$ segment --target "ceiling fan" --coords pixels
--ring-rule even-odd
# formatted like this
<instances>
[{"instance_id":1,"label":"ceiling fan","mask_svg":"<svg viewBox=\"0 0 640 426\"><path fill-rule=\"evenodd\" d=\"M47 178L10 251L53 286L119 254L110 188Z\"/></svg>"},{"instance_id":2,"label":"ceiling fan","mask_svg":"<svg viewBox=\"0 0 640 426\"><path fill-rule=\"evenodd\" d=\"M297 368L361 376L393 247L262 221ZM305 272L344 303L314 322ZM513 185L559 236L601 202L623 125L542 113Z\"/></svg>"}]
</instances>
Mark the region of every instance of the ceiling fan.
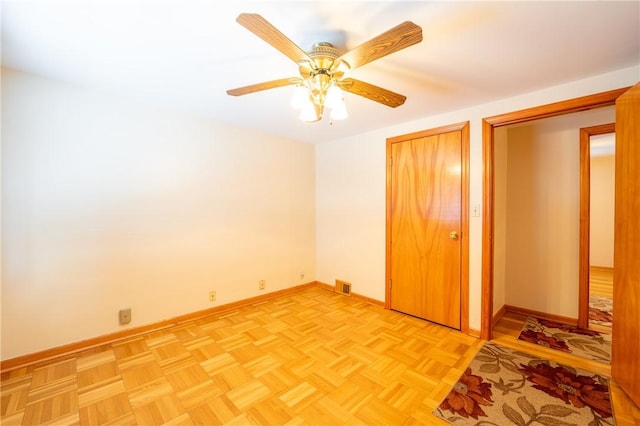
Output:
<instances>
[{"instance_id":1,"label":"ceiling fan","mask_svg":"<svg viewBox=\"0 0 640 426\"><path fill-rule=\"evenodd\" d=\"M228 90L227 95L239 96L269 89L292 85L297 85L291 105L301 110L300 117L303 121L317 121L322 118L325 107L331 108L331 119L346 118L346 109L341 91L347 91L393 108L401 105L407 100L405 96L365 82L351 78L344 78L346 72L359 67L422 41L422 29L412 22L406 21L349 51L344 53L328 42L315 43L309 52L303 50L260 15L249 13L241 13L235 21L274 47L286 56L298 64L300 76L269 81Z\"/></svg>"}]
</instances>

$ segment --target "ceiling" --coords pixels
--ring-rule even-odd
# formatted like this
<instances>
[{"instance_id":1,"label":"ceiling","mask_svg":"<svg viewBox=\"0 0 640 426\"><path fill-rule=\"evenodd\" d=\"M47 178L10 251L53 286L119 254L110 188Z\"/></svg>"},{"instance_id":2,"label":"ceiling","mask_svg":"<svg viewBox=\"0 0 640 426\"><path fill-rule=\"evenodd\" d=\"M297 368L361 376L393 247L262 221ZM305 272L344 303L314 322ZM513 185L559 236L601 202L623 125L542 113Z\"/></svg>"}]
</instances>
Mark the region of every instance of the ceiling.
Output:
<instances>
[{"instance_id":1,"label":"ceiling","mask_svg":"<svg viewBox=\"0 0 640 426\"><path fill-rule=\"evenodd\" d=\"M151 1L2 1L2 62L3 66L216 119L305 142L318 143L503 98L640 64L640 1L495 2L357 1ZM268 80L297 76L297 65L234 21L240 12L258 13L306 51L317 41L330 41L348 50L409 19L422 27L424 41L352 71L350 76L408 96L405 104L393 109L349 93L345 97L350 118L331 123L328 116L318 123L302 123L289 105L294 86L284 87L238 97L228 96L225 90Z\"/></svg>"}]
</instances>

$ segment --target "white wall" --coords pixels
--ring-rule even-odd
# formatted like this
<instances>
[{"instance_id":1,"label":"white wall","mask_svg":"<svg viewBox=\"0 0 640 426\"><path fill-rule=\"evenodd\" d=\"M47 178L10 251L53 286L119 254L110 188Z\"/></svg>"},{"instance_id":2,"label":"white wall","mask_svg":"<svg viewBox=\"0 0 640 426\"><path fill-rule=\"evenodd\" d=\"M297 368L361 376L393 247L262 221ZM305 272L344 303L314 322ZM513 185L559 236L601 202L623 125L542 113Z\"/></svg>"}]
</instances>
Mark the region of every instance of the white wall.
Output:
<instances>
[{"instance_id":1,"label":"white wall","mask_svg":"<svg viewBox=\"0 0 640 426\"><path fill-rule=\"evenodd\" d=\"M4 69L2 76L2 246L2 360L164 319L263 294L258 291L258 280L265 279L268 292L315 280L315 148L311 145L262 134L163 109L151 107ZM118 326L117 313L122 307L131 307L133 319L129 326ZM208 291L217 290L217 303L209 303Z\"/></svg>"},{"instance_id":2,"label":"white wall","mask_svg":"<svg viewBox=\"0 0 640 426\"><path fill-rule=\"evenodd\" d=\"M604 156L591 156L590 173L591 195L590 202L590 265L613 268L614 226L615 159L614 154Z\"/></svg>"},{"instance_id":3,"label":"white wall","mask_svg":"<svg viewBox=\"0 0 640 426\"><path fill-rule=\"evenodd\" d=\"M413 121L355 136L318 145L316 169L317 191L317 276L320 281L331 283L337 278L353 281L353 291L378 300L384 300L385 272L384 258L385 244L385 162L386 138L459 122L470 120L470 206L482 204L482 118L549 103L632 85L640 79L640 68L633 67L554 87L548 88L495 102ZM480 330L481 282L481 234L482 217L470 217L470 328ZM357 172L357 181L352 178Z\"/></svg>"}]
</instances>

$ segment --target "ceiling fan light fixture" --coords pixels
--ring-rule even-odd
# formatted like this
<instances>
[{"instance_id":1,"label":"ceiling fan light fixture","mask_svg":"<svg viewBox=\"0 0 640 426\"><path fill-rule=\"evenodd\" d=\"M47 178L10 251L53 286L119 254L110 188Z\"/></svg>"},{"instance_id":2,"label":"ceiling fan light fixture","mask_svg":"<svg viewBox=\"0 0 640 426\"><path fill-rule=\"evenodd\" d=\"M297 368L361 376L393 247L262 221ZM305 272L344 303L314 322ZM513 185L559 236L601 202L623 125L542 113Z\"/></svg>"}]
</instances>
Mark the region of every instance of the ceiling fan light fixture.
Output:
<instances>
[{"instance_id":1,"label":"ceiling fan light fixture","mask_svg":"<svg viewBox=\"0 0 640 426\"><path fill-rule=\"evenodd\" d=\"M296 109L300 110L299 119L306 122L314 122L319 121L322 117L322 112L325 107L332 109L331 118L334 120L341 120L348 117L342 89L338 86L330 74L326 72L311 75L295 87L291 101L291 106Z\"/></svg>"}]
</instances>

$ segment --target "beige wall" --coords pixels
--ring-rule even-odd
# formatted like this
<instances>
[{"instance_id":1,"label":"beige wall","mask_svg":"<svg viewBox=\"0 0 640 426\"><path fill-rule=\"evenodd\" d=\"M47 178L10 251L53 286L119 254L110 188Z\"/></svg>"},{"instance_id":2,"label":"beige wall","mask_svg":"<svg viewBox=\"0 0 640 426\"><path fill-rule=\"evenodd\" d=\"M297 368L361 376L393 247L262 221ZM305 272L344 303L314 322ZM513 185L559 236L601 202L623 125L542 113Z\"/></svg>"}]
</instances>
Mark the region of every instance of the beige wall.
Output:
<instances>
[{"instance_id":1,"label":"beige wall","mask_svg":"<svg viewBox=\"0 0 640 426\"><path fill-rule=\"evenodd\" d=\"M2 358L4 359L158 321L315 280L315 150L313 146L166 110L7 70L2 74L2 230ZM118 326L117 313L123 306L132 308L132 322L127 326ZM217 303L209 303L208 291L217 290ZM266 279L267 291L258 292L258 281Z\"/></svg>"},{"instance_id":2,"label":"beige wall","mask_svg":"<svg viewBox=\"0 0 640 426\"><path fill-rule=\"evenodd\" d=\"M615 179L615 155L591 156L591 174L590 179L591 187L590 220L590 262L591 266L613 267L614 227L614 201Z\"/></svg>"},{"instance_id":3,"label":"beige wall","mask_svg":"<svg viewBox=\"0 0 640 426\"><path fill-rule=\"evenodd\" d=\"M505 283L506 304L548 313L576 318L578 299L579 243L579 211L580 207L579 186L579 128L614 122L614 108L611 107L537 121L530 124L508 127L506 218L505 261L506 266Z\"/></svg>"}]
</instances>

